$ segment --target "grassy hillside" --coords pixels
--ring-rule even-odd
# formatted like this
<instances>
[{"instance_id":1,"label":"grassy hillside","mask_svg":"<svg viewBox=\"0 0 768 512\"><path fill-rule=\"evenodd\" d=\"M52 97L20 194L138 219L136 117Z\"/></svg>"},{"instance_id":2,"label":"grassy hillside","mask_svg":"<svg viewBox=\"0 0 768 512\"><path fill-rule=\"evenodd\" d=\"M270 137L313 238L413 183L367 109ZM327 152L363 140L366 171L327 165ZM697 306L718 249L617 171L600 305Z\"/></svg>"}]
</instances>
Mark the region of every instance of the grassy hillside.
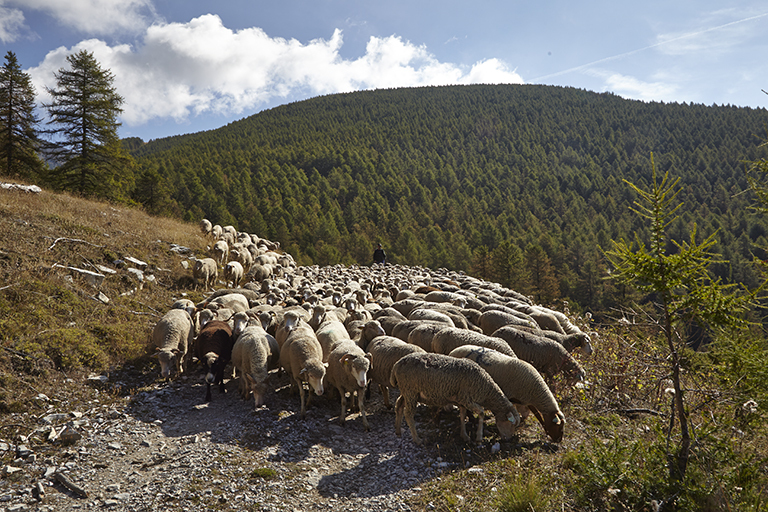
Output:
<instances>
[{"instance_id":1,"label":"grassy hillside","mask_svg":"<svg viewBox=\"0 0 768 512\"><path fill-rule=\"evenodd\" d=\"M414 510L549 511L572 510L654 510L652 503L666 503L664 510L763 510L768 502L768 447L763 403L768 399L765 348L757 335L725 336L704 353L687 353L683 378L694 427L691 466L684 482L669 482L666 454L676 445L676 433L668 440L669 396L665 393L667 372L666 351L652 325L637 323L590 326L599 330L593 357L582 359L589 381L583 388L559 388L556 395L568 419L563 443L549 444L536 422L526 427L527 436L496 451L492 446L466 446L448 432L439 434L440 477L423 483L421 498L409 504ZM147 356L148 335L158 317L182 294L197 301L202 295L190 291L189 271L180 264L187 257L171 251L172 243L187 247L199 255L205 253L205 243L194 224L152 217L138 211L51 193L32 194L0 190L0 381L0 439L17 443L20 435L30 436L28 442L49 450L64 450L33 434L49 405L37 398L41 392L55 400L78 404L93 399L94 391L83 383L90 372L109 372L112 385L102 396L128 396L157 377L157 364ZM95 264L114 269L98 290L62 266L93 269ZM156 282L140 287L131 273L115 261L128 257L145 261ZM0 464L11 464L14 454L0 451ZM750 398L758 403L756 412L741 407ZM424 414L422 428L435 429ZM100 291L110 302L97 300ZM13 477L1 476L1 486Z\"/></svg>"},{"instance_id":2,"label":"grassy hillside","mask_svg":"<svg viewBox=\"0 0 768 512\"><path fill-rule=\"evenodd\" d=\"M375 243L383 242L392 262L465 270L536 295L544 303L563 298L582 308L601 311L618 305L617 292L605 284L606 265L600 249L621 236L648 237L648 230L629 209L635 196L623 179L646 189L651 175L651 153L660 171L681 178L683 207L670 235L681 242L694 222L704 237L720 229L718 250L730 263L713 269L723 280L757 284L750 265L754 252L762 258L768 242L766 219L750 215L744 161L758 159L768 117L764 109L638 102L611 95L551 86L481 85L368 91L326 96L275 108L212 131L157 140L134 149L143 171L135 198L150 210L195 220L206 216L215 223L236 225L282 243L302 264L367 263ZM543 259L551 268L555 285L548 288L531 273Z\"/></svg>"}]
</instances>

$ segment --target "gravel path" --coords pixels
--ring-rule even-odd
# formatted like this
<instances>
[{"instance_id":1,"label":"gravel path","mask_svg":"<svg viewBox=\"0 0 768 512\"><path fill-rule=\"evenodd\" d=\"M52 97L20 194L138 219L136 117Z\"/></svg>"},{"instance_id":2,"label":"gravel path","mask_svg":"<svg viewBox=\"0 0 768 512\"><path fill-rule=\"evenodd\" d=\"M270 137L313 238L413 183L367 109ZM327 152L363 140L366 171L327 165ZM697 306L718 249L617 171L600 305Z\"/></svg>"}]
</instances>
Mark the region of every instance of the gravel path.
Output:
<instances>
[{"instance_id":1,"label":"gravel path","mask_svg":"<svg viewBox=\"0 0 768 512\"><path fill-rule=\"evenodd\" d=\"M300 398L290 394L287 375L271 375L275 390L268 395L267 405L254 412L253 402L240 399L235 382L228 382L229 393L222 395L214 388L213 400L206 405L201 375L193 375L168 383L157 382L118 402L111 394L96 392L97 398L77 405L49 398L46 412L38 416L19 415L19 420L36 421L38 430L20 440L0 439L3 478L0 482L0 511L15 512L26 510L67 511L101 509L133 511L176 510L253 510L257 511L364 510L368 512L410 510L423 482L460 464L441 460L436 444L437 428L458 429L458 422L449 412L438 427L425 412L416 418L428 441L425 449L413 445L405 424L402 440L394 434L394 413L385 409L377 390L367 404L371 431L366 433L357 413L348 417L345 427L338 425L339 401L325 397L313 397L305 421L296 413ZM68 424L83 438L67 446L61 440L47 441L52 427L57 434ZM446 432L445 438L457 437L457 432ZM496 444L496 434L488 442Z\"/></svg>"}]
</instances>

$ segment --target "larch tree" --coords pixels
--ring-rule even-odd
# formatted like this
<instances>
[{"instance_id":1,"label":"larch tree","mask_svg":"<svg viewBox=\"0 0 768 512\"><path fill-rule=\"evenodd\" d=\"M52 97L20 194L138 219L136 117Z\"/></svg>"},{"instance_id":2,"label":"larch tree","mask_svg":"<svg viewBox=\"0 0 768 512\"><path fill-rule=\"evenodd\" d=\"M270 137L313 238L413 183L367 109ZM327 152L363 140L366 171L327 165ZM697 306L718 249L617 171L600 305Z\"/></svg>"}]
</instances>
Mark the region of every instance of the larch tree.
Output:
<instances>
[{"instance_id":1,"label":"larch tree","mask_svg":"<svg viewBox=\"0 0 768 512\"><path fill-rule=\"evenodd\" d=\"M114 77L111 71L102 68L91 52L83 50L67 57L70 69L61 68L54 74L58 85L53 89L46 89L52 98L51 102L44 105L49 115L49 124L56 127L50 131L53 138L49 154L57 166L51 173L51 183L58 188L75 192L81 195L120 199L132 185L133 175L133 160L122 147L116 131L120 124L117 119L122 110L123 98L117 92L113 84Z\"/></svg>"},{"instance_id":2,"label":"larch tree","mask_svg":"<svg viewBox=\"0 0 768 512\"><path fill-rule=\"evenodd\" d=\"M45 165L38 154L42 144L37 127L40 121L35 112L35 92L30 76L22 71L15 54L9 50L5 57L5 62L0 71L0 160L3 174L10 177L32 179L40 175Z\"/></svg>"}]
</instances>

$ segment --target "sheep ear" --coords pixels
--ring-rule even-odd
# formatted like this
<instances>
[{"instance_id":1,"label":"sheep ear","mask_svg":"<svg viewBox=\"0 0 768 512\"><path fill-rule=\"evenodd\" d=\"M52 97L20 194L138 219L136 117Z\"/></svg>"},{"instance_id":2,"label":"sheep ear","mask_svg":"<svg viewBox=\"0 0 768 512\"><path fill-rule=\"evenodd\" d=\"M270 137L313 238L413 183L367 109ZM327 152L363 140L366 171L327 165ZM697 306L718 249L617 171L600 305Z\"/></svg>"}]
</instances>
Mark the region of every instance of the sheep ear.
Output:
<instances>
[{"instance_id":1,"label":"sheep ear","mask_svg":"<svg viewBox=\"0 0 768 512\"><path fill-rule=\"evenodd\" d=\"M353 357L351 354L346 354L338 361L342 364L349 364L350 359Z\"/></svg>"}]
</instances>

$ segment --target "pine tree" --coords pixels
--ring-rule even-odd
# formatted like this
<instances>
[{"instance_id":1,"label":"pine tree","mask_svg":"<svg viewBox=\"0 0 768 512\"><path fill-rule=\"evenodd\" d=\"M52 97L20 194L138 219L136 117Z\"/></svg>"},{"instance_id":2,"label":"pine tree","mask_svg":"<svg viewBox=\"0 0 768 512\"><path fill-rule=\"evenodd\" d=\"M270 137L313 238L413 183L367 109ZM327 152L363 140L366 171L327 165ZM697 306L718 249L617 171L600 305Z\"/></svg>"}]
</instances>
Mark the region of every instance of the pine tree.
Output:
<instances>
[{"instance_id":1,"label":"pine tree","mask_svg":"<svg viewBox=\"0 0 768 512\"><path fill-rule=\"evenodd\" d=\"M44 165L38 154L41 144L37 127L40 121L35 112L35 92L29 75L21 70L15 54L9 50L5 57L5 63L0 70L0 159L3 171L6 176L33 179L42 172Z\"/></svg>"},{"instance_id":2,"label":"pine tree","mask_svg":"<svg viewBox=\"0 0 768 512\"><path fill-rule=\"evenodd\" d=\"M108 70L102 69L91 52L83 50L67 57L70 69L61 68L55 75L57 82L56 89L47 89L52 98L51 103L45 105L51 119L49 123L58 127L50 131L56 139L51 146L50 155L58 165L51 173L51 180L57 188L73 191L83 195L121 199L131 185L133 161L121 146L117 133L118 124L117 117L122 111L123 98L117 93L113 85L114 75Z\"/></svg>"}]
</instances>

